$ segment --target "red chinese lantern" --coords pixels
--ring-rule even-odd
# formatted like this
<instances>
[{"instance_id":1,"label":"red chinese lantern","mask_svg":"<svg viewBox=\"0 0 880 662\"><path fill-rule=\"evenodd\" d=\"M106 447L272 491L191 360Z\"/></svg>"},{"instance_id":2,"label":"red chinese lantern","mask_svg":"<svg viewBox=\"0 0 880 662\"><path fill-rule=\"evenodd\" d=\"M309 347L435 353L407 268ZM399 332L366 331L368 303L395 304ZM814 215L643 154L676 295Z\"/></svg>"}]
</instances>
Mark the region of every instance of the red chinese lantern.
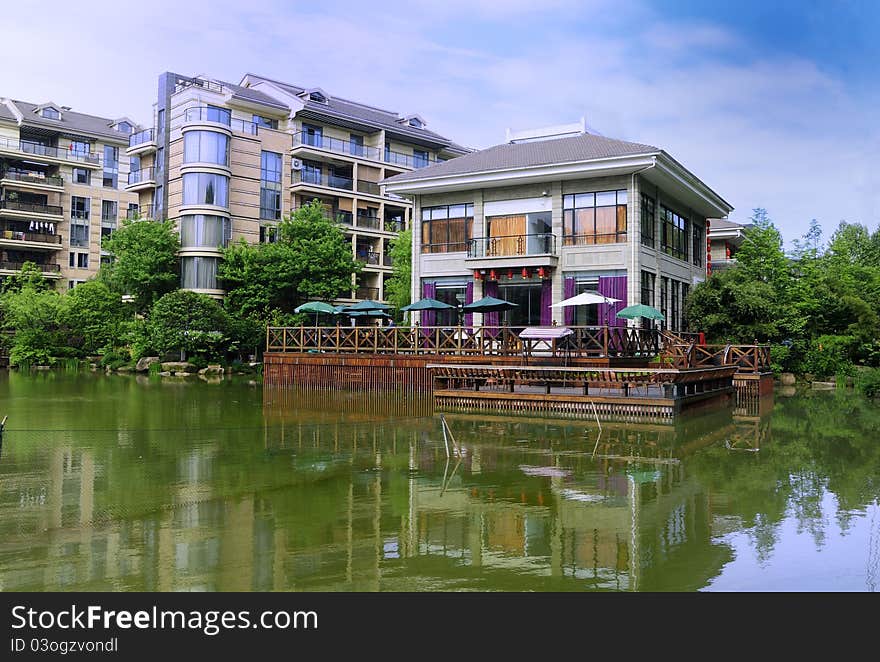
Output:
<instances>
[{"instance_id":1,"label":"red chinese lantern","mask_svg":"<svg viewBox=\"0 0 880 662\"><path fill-rule=\"evenodd\" d=\"M492 269L489 276L490 280L498 280L497 275L494 269Z\"/></svg>"},{"instance_id":2,"label":"red chinese lantern","mask_svg":"<svg viewBox=\"0 0 880 662\"><path fill-rule=\"evenodd\" d=\"M730 246L728 242L725 242L725 248L726 258L730 260L731 254Z\"/></svg>"},{"instance_id":3,"label":"red chinese lantern","mask_svg":"<svg viewBox=\"0 0 880 662\"><path fill-rule=\"evenodd\" d=\"M529 271L528 269L524 267L522 270L522 277L525 278L529 278L530 276Z\"/></svg>"},{"instance_id":4,"label":"red chinese lantern","mask_svg":"<svg viewBox=\"0 0 880 662\"><path fill-rule=\"evenodd\" d=\"M509 279L513 279L513 269L509 269L507 274L507 278Z\"/></svg>"},{"instance_id":5,"label":"red chinese lantern","mask_svg":"<svg viewBox=\"0 0 880 662\"><path fill-rule=\"evenodd\" d=\"M539 267L538 272L538 276L542 279L546 278L546 273L544 267Z\"/></svg>"},{"instance_id":6,"label":"red chinese lantern","mask_svg":"<svg viewBox=\"0 0 880 662\"><path fill-rule=\"evenodd\" d=\"M475 270L474 273L474 280L476 281L481 280L482 276L480 271L479 270Z\"/></svg>"}]
</instances>

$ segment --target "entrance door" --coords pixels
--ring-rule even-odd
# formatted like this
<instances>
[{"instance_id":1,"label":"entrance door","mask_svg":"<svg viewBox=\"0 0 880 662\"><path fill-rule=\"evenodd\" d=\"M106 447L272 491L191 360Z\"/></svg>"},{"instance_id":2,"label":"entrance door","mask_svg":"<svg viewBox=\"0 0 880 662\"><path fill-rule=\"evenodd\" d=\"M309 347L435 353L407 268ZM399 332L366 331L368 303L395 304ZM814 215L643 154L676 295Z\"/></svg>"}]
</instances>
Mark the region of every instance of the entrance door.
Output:
<instances>
[{"instance_id":1,"label":"entrance door","mask_svg":"<svg viewBox=\"0 0 880 662\"><path fill-rule=\"evenodd\" d=\"M518 304L517 308L507 311L503 314L509 326L519 329L529 326L539 326L541 322L541 297L542 285L538 283L523 283L521 284L499 284L499 298Z\"/></svg>"}]
</instances>

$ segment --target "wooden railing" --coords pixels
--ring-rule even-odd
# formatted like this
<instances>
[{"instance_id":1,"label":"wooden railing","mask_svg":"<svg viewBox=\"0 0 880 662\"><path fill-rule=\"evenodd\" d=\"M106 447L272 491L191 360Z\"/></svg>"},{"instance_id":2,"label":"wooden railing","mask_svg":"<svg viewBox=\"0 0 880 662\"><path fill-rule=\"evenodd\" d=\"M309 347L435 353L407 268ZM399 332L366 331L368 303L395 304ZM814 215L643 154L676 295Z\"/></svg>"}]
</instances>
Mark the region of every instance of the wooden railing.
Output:
<instances>
[{"instance_id":1,"label":"wooden railing","mask_svg":"<svg viewBox=\"0 0 880 662\"><path fill-rule=\"evenodd\" d=\"M506 327L342 327L267 327L267 352L305 352L446 355L545 357L571 358L578 357L653 357L659 353L660 340L657 330L622 327L570 327L574 334L552 341L535 339L523 340L518 337L518 330Z\"/></svg>"},{"instance_id":2,"label":"wooden railing","mask_svg":"<svg viewBox=\"0 0 880 662\"><path fill-rule=\"evenodd\" d=\"M662 361L675 368L682 369L722 366L736 366L739 372L748 372L755 373L768 371L770 367L770 345L701 345L692 343L671 343L664 346Z\"/></svg>"}]
</instances>

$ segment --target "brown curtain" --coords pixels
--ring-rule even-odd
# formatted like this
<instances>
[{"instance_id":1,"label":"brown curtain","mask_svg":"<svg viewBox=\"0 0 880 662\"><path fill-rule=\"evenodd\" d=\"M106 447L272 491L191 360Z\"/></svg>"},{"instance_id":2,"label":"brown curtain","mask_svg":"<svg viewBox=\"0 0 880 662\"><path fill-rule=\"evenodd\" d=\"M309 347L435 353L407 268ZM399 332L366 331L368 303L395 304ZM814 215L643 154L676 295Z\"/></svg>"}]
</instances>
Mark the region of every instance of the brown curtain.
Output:
<instances>
[{"instance_id":1,"label":"brown curtain","mask_svg":"<svg viewBox=\"0 0 880 662\"><path fill-rule=\"evenodd\" d=\"M516 255L525 253L525 244L526 216L522 215L494 216L489 219L489 255Z\"/></svg>"}]
</instances>

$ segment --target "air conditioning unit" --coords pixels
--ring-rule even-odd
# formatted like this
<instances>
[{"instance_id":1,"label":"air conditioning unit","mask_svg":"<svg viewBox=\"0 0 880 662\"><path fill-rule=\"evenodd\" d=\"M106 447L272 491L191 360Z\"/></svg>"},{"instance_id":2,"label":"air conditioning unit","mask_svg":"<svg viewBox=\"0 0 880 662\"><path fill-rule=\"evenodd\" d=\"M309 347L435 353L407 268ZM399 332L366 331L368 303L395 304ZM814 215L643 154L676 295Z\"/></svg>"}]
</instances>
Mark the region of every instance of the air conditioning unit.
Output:
<instances>
[{"instance_id":1,"label":"air conditioning unit","mask_svg":"<svg viewBox=\"0 0 880 662\"><path fill-rule=\"evenodd\" d=\"M294 158L291 162L291 166L292 170L297 171L301 170L303 165L302 161L299 159Z\"/></svg>"}]
</instances>

